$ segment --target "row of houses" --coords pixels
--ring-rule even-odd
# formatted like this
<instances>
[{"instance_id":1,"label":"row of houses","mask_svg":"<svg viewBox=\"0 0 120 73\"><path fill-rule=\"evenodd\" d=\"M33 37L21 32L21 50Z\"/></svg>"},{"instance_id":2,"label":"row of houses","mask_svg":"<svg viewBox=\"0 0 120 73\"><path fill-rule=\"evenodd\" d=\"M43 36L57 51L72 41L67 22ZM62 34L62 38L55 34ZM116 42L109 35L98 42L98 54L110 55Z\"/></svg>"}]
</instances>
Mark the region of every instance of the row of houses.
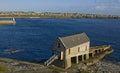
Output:
<instances>
[{"instance_id":1,"label":"row of houses","mask_svg":"<svg viewBox=\"0 0 120 73\"><path fill-rule=\"evenodd\" d=\"M47 17L60 18L60 17L63 18L120 18L120 16L111 15L107 15L93 14L88 14L74 13L60 13L46 12L40 12L42 13L34 12L0 12L0 16L6 17L5 16L19 17L22 16L20 17L24 16L35 17Z\"/></svg>"}]
</instances>

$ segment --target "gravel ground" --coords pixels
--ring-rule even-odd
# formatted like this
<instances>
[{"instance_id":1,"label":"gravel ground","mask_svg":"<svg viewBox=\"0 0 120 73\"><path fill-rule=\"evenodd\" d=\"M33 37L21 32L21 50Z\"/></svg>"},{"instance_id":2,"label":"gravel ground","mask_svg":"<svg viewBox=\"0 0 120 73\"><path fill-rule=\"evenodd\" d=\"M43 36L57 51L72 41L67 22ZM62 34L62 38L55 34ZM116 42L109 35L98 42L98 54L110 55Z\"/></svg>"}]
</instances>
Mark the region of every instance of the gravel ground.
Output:
<instances>
[{"instance_id":1,"label":"gravel ground","mask_svg":"<svg viewBox=\"0 0 120 73\"><path fill-rule=\"evenodd\" d=\"M2 72L0 72L1 73L80 73L86 71L84 72L95 73L120 73L120 63L117 63L105 60L100 61L93 65L92 66L88 66L83 63L77 64L78 65L74 64L73 63L72 67L66 70L63 70L66 72L62 72L51 69L41 64L32 63L21 61L9 60L8 58L7 60L2 58L2 60L0 57L0 67L5 67L6 69L6 71Z\"/></svg>"},{"instance_id":2,"label":"gravel ground","mask_svg":"<svg viewBox=\"0 0 120 73\"><path fill-rule=\"evenodd\" d=\"M45 66L41 64L32 63L21 61L16 61L9 59L11 60L7 59L2 59L4 58L1 59L0 57L0 67L2 67L6 69L4 72L0 72L1 73L53 73L53 70L48 68L48 67Z\"/></svg>"},{"instance_id":3,"label":"gravel ground","mask_svg":"<svg viewBox=\"0 0 120 73\"><path fill-rule=\"evenodd\" d=\"M101 61L100 61L95 64L91 66L87 66L83 64L79 69L81 72L82 70L85 71L92 73L120 73L120 63L115 63L111 61L103 60Z\"/></svg>"},{"instance_id":4,"label":"gravel ground","mask_svg":"<svg viewBox=\"0 0 120 73\"><path fill-rule=\"evenodd\" d=\"M97 69L96 73L104 73L102 72L107 73L120 73L120 64L118 63L116 63L109 61L102 60L104 61L99 61L96 65L96 69Z\"/></svg>"},{"instance_id":5,"label":"gravel ground","mask_svg":"<svg viewBox=\"0 0 120 73\"><path fill-rule=\"evenodd\" d=\"M68 73L79 73L83 72L92 73L120 73L120 63L116 63L111 61L103 60L101 61L100 61L93 65L92 66L88 66L83 63L77 65L73 64L72 67L67 70Z\"/></svg>"}]
</instances>

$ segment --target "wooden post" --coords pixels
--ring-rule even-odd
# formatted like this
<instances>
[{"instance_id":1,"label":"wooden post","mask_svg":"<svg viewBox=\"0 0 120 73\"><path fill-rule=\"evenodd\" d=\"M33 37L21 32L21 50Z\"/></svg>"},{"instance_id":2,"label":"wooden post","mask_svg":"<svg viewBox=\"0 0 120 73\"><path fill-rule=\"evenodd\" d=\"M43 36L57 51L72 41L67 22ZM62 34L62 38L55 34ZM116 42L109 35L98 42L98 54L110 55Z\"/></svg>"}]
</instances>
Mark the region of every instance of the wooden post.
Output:
<instances>
[{"instance_id":1,"label":"wooden post","mask_svg":"<svg viewBox=\"0 0 120 73\"><path fill-rule=\"evenodd\" d=\"M82 61L84 61L84 55L82 55Z\"/></svg>"},{"instance_id":2,"label":"wooden post","mask_svg":"<svg viewBox=\"0 0 120 73\"><path fill-rule=\"evenodd\" d=\"M89 54L86 54L86 60L89 59Z\"/></svg>"},{"instance_id":3,"label":"wooden post","mask_svg":"<svg viewBox=\"0 0 120 73\"><path fill-rule=\"evenodd\" d=\"M78 60L78 56L76 56L76 64L80 63L79 62Z\"/></svg>"}]
</instances>

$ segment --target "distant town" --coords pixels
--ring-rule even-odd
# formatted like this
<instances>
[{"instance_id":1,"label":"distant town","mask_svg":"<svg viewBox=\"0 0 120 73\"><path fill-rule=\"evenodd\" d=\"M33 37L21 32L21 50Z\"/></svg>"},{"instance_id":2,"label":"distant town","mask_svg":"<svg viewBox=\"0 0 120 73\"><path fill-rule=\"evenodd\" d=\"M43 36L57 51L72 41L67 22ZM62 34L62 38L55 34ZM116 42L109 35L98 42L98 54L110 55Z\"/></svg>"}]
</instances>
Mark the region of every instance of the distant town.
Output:
<instances>
[{"instance_id":1,"label":"distant town","mask_svg":"<svg viewBox=\"0 0 120 73\"><path fill-rule=\"evenodd\" d=\"M20 11L22 12L0 12L0 16L1 18L4 17L9 17L22 18L109 18L116 19L120 19L120 16L114 15L107 15L93 14L89 14L75 13L60 13L46 12L36 13L38 12L24 12Z\"/></svg>"}]
</instances>

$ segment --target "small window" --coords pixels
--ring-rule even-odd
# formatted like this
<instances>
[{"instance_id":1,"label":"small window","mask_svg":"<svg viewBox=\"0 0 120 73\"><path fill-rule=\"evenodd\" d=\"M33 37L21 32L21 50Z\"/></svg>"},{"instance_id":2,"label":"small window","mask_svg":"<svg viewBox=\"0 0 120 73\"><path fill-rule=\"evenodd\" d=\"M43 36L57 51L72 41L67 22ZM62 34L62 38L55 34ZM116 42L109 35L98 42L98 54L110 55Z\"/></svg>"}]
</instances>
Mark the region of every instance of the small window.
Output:
<instances>
[{"instance_id":1,"label":"small window","mask_svg":"<svg viewBox=\"0 0 120 73\"><path fill-rule=\"evenodd\" d=\"M80 47L78 47L78 52L80 52Z\"/></svg>"},{"instance_id":2,"label":"small window","mask_svg":"<svg viewBox=\"0 0 120 73\"><path fill-rule=\"evenodd\" d=\"M60 44L59 41L57 47L60 48Z\"/></svg>"},{"instance_id":3,"label":"small window","mask_svg":"<svg viewBox=\"0 0 120 73\"><path fill-rule=\"evenodd\" d=\"M68 49L68 54L70 54L70 49Z\"/></svg>"}]
</instances>

